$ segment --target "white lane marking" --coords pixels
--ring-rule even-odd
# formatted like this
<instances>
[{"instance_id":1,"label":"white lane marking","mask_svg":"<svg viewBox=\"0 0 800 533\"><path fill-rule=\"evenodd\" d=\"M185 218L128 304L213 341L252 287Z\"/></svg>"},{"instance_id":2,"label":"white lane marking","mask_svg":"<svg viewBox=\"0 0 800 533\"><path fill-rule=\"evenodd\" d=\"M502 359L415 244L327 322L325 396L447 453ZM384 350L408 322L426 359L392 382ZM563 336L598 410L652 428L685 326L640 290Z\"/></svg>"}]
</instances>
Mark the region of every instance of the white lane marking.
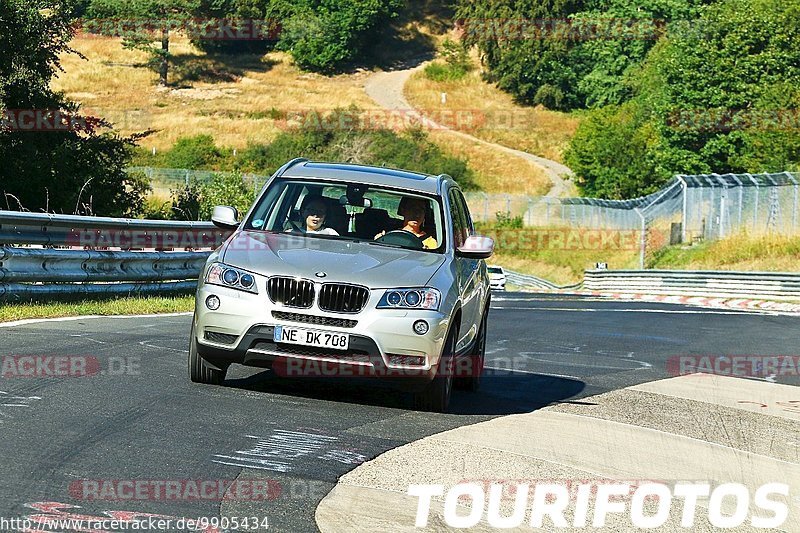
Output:
<instances>
[{"instance_id":1,"label":"white lane marking","mask_svg":"<svg viewBox=\"0 0 800 533\"><path fill-rule=\"evenodd\" d=\"M630 360L640 365L638 368L622 367L598 364L586 364L570 362L565 360L554 361L541 358L532 358L529 360L540 362L557 365L588 368L598 368L616 370L623 370L632 371L645 369L649 369L653 366L645 361ZM526 352L521 352L521 355L525 355Z\"/></svg>"},{"instance_id":2,"label":"white lane marking","mask_svg":"<svg viewBox=\"0 0 800 533\"><path fill-rule=\"evenodd\" d=\"M0 403L0 408L6 407L25 408L31 408L30 402L41 400L43 398L36 396L16 396L4 391L0 391L0 402L16 402L14 403ZM2 419L12 418L10 414L5 412L3 409L0 409L0 426L5 421Z\"/></svg>"},{"instance_id":3,"label":"white lane marking","mask_svg":"<svg viewBox=\"0 0 800 533\"><path fill-rule=\"evenodd\" d=\"M150 344L146 341L140 341L138 344L142 346L154 349L165 350L171 351L179 353L189 353L189 351L187 350L178 349L174 348L155 345Z\"/></svg>"},{"instance_id":4,"label":"white lane marking","mask_svg":"<svg viewBox=\"0 0 800 533\"><path fill-rule=\"evenodd\" d=\"M520 373L534 375L538 375L556 377L574 379L579 380L583 380L580 377L571 375L531 371L516 369L510 369L498 367L486 366L483 368L492 370L508 372L513 373Z\"/></svg>"},{"instance_id":5,"label":"white lane marking","mask_svg":"<svg viewBox=\"0 0 800 533\"><path fill-rule=\"evenodd\" d=\"M720 315L739 315L750 316L757 315L780 316L794 316L797 314L763 311L723 311L708 309L710 310L683 310L649 309L604 309L582 308L546 307L507 307L492 307L492 309L507 310L553 311L584 312L618 312L641 313L676 314L697 314Z\"/></svg>"},{"instance_id":6,"label":"white lane marking","mask_svg":"<svg viewBox=\"0 0 800 533\"><path fill-rule=\"evenodd\" d=\"M16 321L0 323L0 328L6 328L40 323L74 321L92 319L125 319L148 318L174 317L187 316L192 316L194 312L183 312L181 313L147 314L143 315L88 315L72 317L43 318L41 319L25 319Z\"/></svg>"},{"instance_id":7,"label":"white lane marking","mask_svg":"<svg viewBox=\"0 0 800 533\"><path fill-rule=\"evenodd\" d=\"M97 340L92 338L87 335L89 334L71 334L70 337L83 339L100 344L109 344L106 342Z\"/></svg>"},{"instance_id":8,"label":"white lane marking","mask_svg":"<svg viewBox=\"0 0 800 533\"><path fill-rule=\"evenodd\" d=\"M291 471L296 460L312 456L327 461L342 462L346 464L359 464L365 461L366 457L351 450L335 449L329 447L339 440L338 437L305 432L276 429L267 438L250 435L245 436L256 441L252 448L245 450L236 450L232 455L214 454L212 462L225 465L276 471L285 473Z\"/></svg>"}]
</instances>

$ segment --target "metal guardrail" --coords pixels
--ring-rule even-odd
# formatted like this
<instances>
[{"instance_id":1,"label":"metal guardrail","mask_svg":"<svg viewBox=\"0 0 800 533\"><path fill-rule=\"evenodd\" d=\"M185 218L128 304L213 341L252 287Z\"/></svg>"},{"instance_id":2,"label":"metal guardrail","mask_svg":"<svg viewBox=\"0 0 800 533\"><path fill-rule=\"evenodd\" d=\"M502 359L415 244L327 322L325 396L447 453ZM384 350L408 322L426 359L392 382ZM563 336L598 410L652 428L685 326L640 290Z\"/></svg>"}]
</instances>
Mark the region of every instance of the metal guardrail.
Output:
<instances>
[{"instance_id":1,"label":"metal guardrail","mask_svg":"<svg viewBox=\"0 0 800 533\"><path fill-rule=\"evenodd\" d=\"M790 301L800 301L800 274L794 273L711 271L680 271L660 270L634 271L590 270L585 273L583 288L588 291L616 293L643 293L657 295L698 296L717 298L736 298Z\"/></svg>"},{"instance_id":2,"label":"metal guardrail","mask_svg":"<svg viewBox=\"0 0 800 533\"><path fill-rule=\"evenodd\" d=\"M0 210L0 244L27 244L61 246L140 248L214 248L220 244L228 234L209 222L197 222L169 221L45 214L26 212L4 211Z\"/></svg>"},{"instance_id":3,"label":"metal guardrail","mask_svg":"<svg viewBox=\"0 0 800 533\"><path fill-rule=\"evenodd\" d=\"M44 214L24 212L0 211L0 301L43 299L60 296L126 295L131 294L176 294L192 292L210 250L219 246L229 234L206 222L162 221ZM8 245L35 245L25 247Z\"/></svg>"},{"instance_id":4,"label":"metal guardrail","mask_svg":"<svg viewBox=\"0 0 800 533\"><path fill-rule=\"evenodd\" d=\"M574 290L580 288L583 283L578 283L573 285L563 286L559 286L547 280L535 276L518 273L513 271L505 270L506 278L507 282L521 288L529 289L552 290Z\"/></svg>"},{"instance_id":5,"label":"metal guardrail","mask_svg":"<svg viewBox=\"0 0 800 533\"><path fill-rule=\"evenodd\" d=\"M191 292L210 250L222 243L229 233L218 229L212 223L142 220L0 211L0 301L36 299L63 296L147 294L174 294ZM790 273L707 271L671 271L665 270L627 271L591 270L586 272L584 282L567 286L559 286L544 279L506 270L507 282L520 287L539 290L574 290L582 287L588 291L626 293L636 292L661 295L679 295L800 301L800 274ZM8 245L33 245L38 247L14 247Z\"/></svg>"}]
</instances>

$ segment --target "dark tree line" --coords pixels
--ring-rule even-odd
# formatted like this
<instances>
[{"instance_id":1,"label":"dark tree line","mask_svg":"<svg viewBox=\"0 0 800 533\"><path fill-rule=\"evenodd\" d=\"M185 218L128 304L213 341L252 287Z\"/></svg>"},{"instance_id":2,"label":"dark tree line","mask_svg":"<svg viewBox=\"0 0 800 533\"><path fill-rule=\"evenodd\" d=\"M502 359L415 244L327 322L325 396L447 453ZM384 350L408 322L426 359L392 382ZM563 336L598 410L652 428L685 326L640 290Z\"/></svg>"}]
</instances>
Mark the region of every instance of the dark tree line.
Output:
<instances>
[{"instance_id":1,"label":"dark tree line","mask_svg":"<svg viewBox=\"0 0 800 533\"><path fill-rule=\"evenodd\" d=\"M50 82L60 71L59 55L70 51L68 44L73 35L76 4L69 0L3 0L0 4L0 195L0 207L35 211L46 210L50 212L115 215L136 215L141 210L143 193L147 185L123 172L136 139L120 137L110 130L110 125L100 118L83 115L79 106L50 88Z\"/></svg>"}]
</instances>

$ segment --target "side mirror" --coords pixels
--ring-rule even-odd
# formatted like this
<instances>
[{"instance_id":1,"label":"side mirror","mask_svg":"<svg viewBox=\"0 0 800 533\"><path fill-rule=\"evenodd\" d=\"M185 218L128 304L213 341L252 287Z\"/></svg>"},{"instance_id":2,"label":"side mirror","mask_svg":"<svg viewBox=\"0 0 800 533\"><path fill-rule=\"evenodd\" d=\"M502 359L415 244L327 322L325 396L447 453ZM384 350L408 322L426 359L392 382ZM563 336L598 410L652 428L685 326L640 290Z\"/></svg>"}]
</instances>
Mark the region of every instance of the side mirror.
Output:
<instances>
[{"instance_id":1,"label":"side mirror","mask_svg":"<svg viewBox=\"0 0 800 533\"><path fill-rule=\"evenodd\" d=\"M467 238L462 246L456 249L456 255L462 257L470 259L487 259L493 255L494 247L494 241L489 237L474 235Z\"/></svg>"},{"instance_id":2,"label":"side mirror","mask_svg":"<svg viewBox=\"0 0 800 533\"><path fill-rule=\"evenodd\" d=\"M214 225L222 229L229 230L234 230L238 228L239 224L238 217L238 213L236 209L228 206L216 206L213 210L211 219Z\"/></svg>"}]
</instances>

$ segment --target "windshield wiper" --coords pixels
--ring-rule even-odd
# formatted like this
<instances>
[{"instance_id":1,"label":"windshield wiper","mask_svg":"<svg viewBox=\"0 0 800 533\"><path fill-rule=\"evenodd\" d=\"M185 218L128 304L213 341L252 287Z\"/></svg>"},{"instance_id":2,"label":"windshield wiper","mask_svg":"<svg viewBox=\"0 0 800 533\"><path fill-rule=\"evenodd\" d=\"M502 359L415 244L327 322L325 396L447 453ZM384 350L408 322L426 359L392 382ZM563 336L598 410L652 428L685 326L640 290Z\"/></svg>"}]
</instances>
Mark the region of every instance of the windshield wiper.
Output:
<instances>
[{"instance_id":1,"label":"windshield wiper","mask_svg":"<svg viewBox=\"0 0 800 533\"><path fill-rule=\"evenodd\" d=\"M413 249L411 248L396 244L384 243L379 242L372 240L366 240L364 241L359 241L361 242L365 242L371 245L383 246L401 249Z\"/></svg>"}]
</instances>

